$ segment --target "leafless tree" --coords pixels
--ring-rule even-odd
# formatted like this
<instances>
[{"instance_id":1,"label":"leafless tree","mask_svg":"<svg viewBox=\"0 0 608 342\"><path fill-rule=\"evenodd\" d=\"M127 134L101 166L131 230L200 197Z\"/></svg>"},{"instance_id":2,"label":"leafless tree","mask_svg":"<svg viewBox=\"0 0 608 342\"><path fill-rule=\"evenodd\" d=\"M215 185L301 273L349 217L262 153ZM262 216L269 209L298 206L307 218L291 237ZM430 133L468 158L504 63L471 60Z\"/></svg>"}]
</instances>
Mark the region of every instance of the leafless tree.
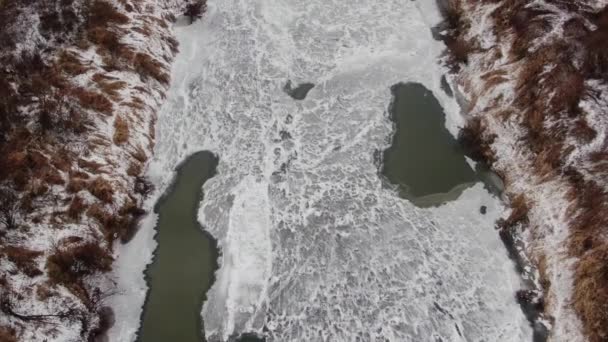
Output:
<instances>
[{"instance_id":1,"label":"leafless tree","mask_svg":"<svg viewBox=\"0 0 608 342\"><path fill-rule=\"evenodd\" d=\"M198 19L200 19L207 8L206 0L197 0L191 3L189 3L186 7L186 9L184 15L190 18L190 22L191 24Z\"/></svg>"},{"instance_id":2,"label":"leafless tree","mask_svg":"<svg viewBox=\"0 0 608 342\"><path fill-rule=\"evenodd\" d=\"M19 204L18 199L14 192L10 189L2 188L0 191L0 223L4 228L6 230L12 230L17 228L17 217L19 209Z\"/></svg>"}]
</instances>

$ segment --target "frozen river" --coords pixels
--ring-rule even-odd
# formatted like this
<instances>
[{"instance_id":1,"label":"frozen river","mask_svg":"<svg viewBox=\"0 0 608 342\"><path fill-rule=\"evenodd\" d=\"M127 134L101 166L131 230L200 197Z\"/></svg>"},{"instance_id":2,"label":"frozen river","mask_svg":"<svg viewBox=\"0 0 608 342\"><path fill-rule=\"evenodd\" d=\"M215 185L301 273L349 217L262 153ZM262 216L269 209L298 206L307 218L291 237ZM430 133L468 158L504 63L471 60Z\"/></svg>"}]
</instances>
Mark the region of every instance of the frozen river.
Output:
<instances>
[{"instance_id":1,"label":"frozen river","mask_svg":"<svg viewBox=\"0 0 608 342\"><path fill-rule=\"evenodd\" d=\"M441 91L442 68L437 61L443 46L431 38L430 27L439 22L433 1L315 0L209 0L209 10L202 21L176 29L181 51L174 66L172 84L167 103L159 114L156 155L148 174L161 190L170 183L175 167L194 151L209 150L220 157L216 176L206 182L198 220L215 237L222 252L216 278L201 312L208 341L225 341L243 332L265 332L269 341L531 341L531 330L514 297L520 281L493 225L504 209L479 183L465 190L458 199L439 207L418 208L381 181L376 155L390 145L393 127L388 111L392 86L400 82L419 82L435 94L447 114L446 125L451 132L462 122L456 102ZM288 79L295 84L310 82L316 84L303 100L295 100L283 90ZM480 206L488 207L485 215L480 213Z\"/></svg>"}]
</instances>

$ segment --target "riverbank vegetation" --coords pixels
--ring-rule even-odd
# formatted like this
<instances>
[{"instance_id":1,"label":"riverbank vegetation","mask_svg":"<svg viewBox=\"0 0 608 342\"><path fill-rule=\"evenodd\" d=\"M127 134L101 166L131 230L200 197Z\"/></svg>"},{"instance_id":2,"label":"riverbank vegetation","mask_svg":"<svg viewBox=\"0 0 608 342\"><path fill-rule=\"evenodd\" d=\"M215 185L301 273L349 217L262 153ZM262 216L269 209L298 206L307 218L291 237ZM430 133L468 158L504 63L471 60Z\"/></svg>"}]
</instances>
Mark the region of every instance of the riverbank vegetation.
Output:
<instances>
[{"instance_id":1,"label":"riverbank vegetation","mask_svg":"<svg viewBox=\"0 0 608 342\"><path fill-rule=\"evenodd\" d=\"M175 1L165 7L149 6L138 0L107 1L56 0L32 2L0 1L0 43L3 47L0 53L0 145L0 300L0 340L37 340L65 336L89 340L102 333L99 328L106 323L100 313L109 311L103 305L103 299L112 292L113 281L106 276L111 270L114 242L118 239L124 242L134 235L138 220L143 213L141 206L146 194L137 187L147 183L142 174L154 143L155 110L160 104L170 81L169 66L178 48L170 27L175 15L192 7L191 1ZM191 15L198 19L204 10L204 1L194 1L200 11ZM59 322L63 329L53 328Z\"/></svg>"},{"instance_id":2,"label":"riverbank vegetation","mask_svg":"<svg viewBox=\"0 0 608 342\"><path fill-rule=\"evenodd\" d=\"M514 205L511 217L504 222L502 230L524 221L535 236L533 245L549 244L548 237L558 236L559 227L547 223L556 218L528 219L529 211L520 208L544 211L544 215L558 211L568 229L562 242L569 258L576 260L571 271L564 257L556 255L549 258L554 264L552 274L542 274L548 297L555 299L557 295L549 279L564 281L555 271L560 268L573 272L573 292L565 300L570 302L581 322L583 332L591 342L605 341L608 336L608 243L606 236L608 225L608 164L605 135L607 126L608 52L604 47L608 37L608 8L604 2L546 0L538 2L524 0L508 1L493 1L483 4L466 0L439 1L448 26L444 38L449 54L446 61L458 75L460 84L470 98L469 121L461 132L461 139L474 148L474 156L492 165L504 177ZM528 174L530 188L538 189L563 189L557 195L565 206L547 210L552 204L536 197L527 199L524 205L520 199L522 188L513 184L523 182L514 178ZM559 252L538 248L533 253L542 273L548 254ZM490 22L492 34L483 36L470 28L479 29L481 19ZM506 151L507 140L515 149ZM481 75L472 75L475 68L482 71ZM512 165L508 167L500 163L501 159ZM526 170L520 174L512 168ZM516 139L504 138L511 133ZM554 284L557 289L568 285Z\"/></svg>"}]
</instances>

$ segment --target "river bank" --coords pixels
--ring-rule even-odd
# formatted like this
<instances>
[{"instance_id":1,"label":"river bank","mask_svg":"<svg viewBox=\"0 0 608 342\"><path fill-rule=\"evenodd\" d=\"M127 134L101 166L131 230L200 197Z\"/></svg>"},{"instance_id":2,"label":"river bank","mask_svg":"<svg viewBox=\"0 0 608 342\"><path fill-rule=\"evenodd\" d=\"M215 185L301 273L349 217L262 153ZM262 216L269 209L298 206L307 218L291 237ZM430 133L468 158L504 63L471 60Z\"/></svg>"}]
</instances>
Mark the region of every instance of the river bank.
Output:
<instances>
[{"instance_id":1,"label":"river bank","mask_svg":"<svg viewBox=\"0 0 608 342\"><path fill-rule=\"evenodd\" d=\"M468 100L464 110L468 118L462 137L472 146L476 146L475 155L489 164L504 179L512 211L510 217L501 222L503 236L517 234L526 245L522 251L538 268L531 277L546 296L541 302L551 328L550 339L554 341L603 341L607 334L605 308L608 295L602 268L606 263L606 241L601 236L607 225L604 217L607 188L603 170L606 126L606 58L598 44L606 35L606 1L589 3L574 1L567 6L553 1L547 1L528 6L523 2L503 2L495 6L464 1L439 1L444 5L445 25L444 38L450 53L446 60L454 72L453 87Z\"/></svg>"}]
</instances>

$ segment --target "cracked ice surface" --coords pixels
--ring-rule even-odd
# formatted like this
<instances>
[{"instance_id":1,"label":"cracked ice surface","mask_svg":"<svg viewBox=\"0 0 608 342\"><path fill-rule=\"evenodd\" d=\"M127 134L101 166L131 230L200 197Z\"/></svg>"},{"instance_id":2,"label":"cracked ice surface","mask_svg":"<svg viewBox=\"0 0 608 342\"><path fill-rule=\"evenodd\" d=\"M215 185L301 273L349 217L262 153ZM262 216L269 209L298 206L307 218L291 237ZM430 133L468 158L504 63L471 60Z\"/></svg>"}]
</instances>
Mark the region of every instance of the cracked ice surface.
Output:
<instances>
[{"instance_id":1,"label":"cracked ice surface","mask_svg":"<svg viewBox=\"0 0 608 342\"><path fill-rule=\"evenodd\" d=\"M221 341L243 331L260 331L265 325L271 341L530 341L531 332L513 297L519 281L492 224L503 209L479 184L465 191L458 200L438 208L418 209L382 184L374 160L374 151L387 148L393 127L387 114L391 85L401 81L420 82L433 91L444 107L451 132L461 121L457 104L440 91L441 68L436 61L443 47L431 39L430 26L437 21L432 2L355 0L219 0L209 2L209 11L201 22L177 29L181 52L174 66L172 90L159 118L156 155L149 172L156 184L169 184L174 167L190 153L205 149L219 154L218 175L204 184L205 198L198 216L201 222L217 239L222 252L217 279L202 310L207 338ZM282 91L286 80L316 83L304 101L295 101ZM479 213L479 205L489 206L486 216Z\"/></svg>"}]
</instances>

